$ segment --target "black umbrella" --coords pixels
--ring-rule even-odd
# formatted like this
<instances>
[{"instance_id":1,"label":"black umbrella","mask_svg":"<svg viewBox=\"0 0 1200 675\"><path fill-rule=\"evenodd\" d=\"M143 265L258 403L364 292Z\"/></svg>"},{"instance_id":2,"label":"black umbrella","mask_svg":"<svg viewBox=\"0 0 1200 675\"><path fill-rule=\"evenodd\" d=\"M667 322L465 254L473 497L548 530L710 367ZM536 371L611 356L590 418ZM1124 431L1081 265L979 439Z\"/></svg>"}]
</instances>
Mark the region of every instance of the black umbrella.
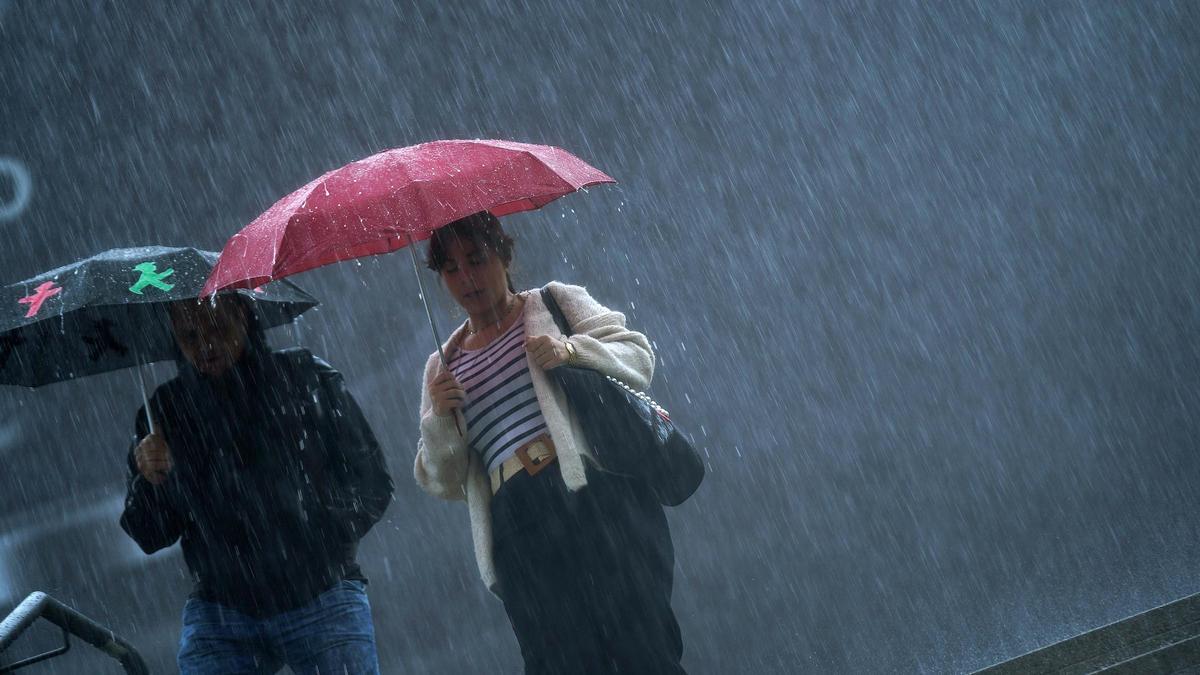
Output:
<instances>
[{"instance_id":1,"label":"black umbrella","mask_svg":"<svg viewBox=\"0 0 1200 675\"><path fill-rule=\"evenodd\" d=\"M8 286L0 292L0 384L32 387L172 358L177 354L164 303L198 297L219 254L198 249L154 246L111 250ZM249 299L262 328L287 324L318 302L290 281L283 280L258 289L236 291Z\"/></svg>"}]
</instances>

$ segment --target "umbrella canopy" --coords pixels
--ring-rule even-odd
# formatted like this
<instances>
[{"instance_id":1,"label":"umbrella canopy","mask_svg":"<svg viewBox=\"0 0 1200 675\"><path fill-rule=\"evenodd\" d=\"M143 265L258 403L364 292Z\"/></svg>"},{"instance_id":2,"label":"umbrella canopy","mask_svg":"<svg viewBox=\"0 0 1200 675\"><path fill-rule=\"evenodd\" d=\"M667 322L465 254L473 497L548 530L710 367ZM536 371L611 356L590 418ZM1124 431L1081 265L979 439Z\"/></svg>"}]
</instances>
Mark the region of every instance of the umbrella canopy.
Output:
<instances>
[{"instance_id":1,"label":"umbrella canopy","mask_svg":"<svg viewBox=\"0 0 1200 675\"><path fill-rule=\"evenodd\" d=\"M382 152L329 172L282 199L229 240L202 292L206 294L228 287L250 287L338 261L390 252L429 237L433 229L485 209L498 216L533 209L584 187L616 181L566 151L555 147L494 140L443 140Z\"/></svg>"},{"instance_id":2,"label":"umbrella canopy","mask_svg":"<svg viewBox=\"0 0 1200 675\"><path fill-rule=\"evenodd\" d=\"M169 302L197 297L217 258L217 253L193 248L153 247L114 249L5 287L0 293L0 384L32 387L171 358L177 353L164 306ZM238 291L251 300L260 324L265 328L288 323L318 302L290 281L259 289Z\"/></svg>"}]
</instances>

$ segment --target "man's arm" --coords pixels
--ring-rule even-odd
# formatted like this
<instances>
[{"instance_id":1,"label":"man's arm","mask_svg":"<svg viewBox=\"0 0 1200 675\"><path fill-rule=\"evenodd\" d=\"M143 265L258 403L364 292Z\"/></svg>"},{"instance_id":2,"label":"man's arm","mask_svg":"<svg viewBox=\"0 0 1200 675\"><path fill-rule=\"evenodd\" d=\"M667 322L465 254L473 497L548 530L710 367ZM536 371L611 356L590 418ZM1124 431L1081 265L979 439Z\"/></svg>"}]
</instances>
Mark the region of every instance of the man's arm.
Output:
<instances>
[{"instance_id":1,"label":"man's arm","mask_svg":"<svg viewBox=\"0 0 1200 675\"><path fill-rule=\"evenodd\" d=\"M326 409L323 413L324 427L321 432L327 444L327 469L334 480L325 488L329 499L327 505L335 519L345 527L349 536L356 540L360 538L381 518L391 501L393 484L382 452L375 436L361 409L347 388L343 376L321 359L313 357L320 384L321 398Z\"/></svg>"},{"instance_id":2,"label":"man's arm","mask_svg":"<svg viewBox=\"0 0 1200 675\"><path fill-rule=\"evenodd\" d=\"M127 457L129 475L127 481L127 495L120 521L121 528L148 554L173 545L180 537L183 531L184 521L171 505L167 495L166 483L155 485L145 478L138 468L135 453L138 444L148 433L144 408L139 410L135 424L136 436Z\"/></svg>"}]
</instances>

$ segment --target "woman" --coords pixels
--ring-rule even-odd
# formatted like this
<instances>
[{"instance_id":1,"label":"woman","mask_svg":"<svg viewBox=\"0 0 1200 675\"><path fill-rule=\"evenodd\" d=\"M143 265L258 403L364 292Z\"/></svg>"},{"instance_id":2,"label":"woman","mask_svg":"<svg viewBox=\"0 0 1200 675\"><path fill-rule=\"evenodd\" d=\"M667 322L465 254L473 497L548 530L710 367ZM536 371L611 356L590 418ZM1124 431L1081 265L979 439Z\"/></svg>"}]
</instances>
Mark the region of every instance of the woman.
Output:
<instances>
[{"instance_id":1,"label":"woman","mask_svg":"<svg viewBox=\"0 0 1200 675\"><path fill-rule=\"evenodd\" d=\"M430 242L428 262L469 318L444 345L446 368L436 352L430 355L425 372L418 448L414 471L417 482L434 496L468 502L476 558L483 581L501 598L519 642L527 673L681 673L682 640L670 603L674 554L663 509L644 484L603 470L593 459L587 441L561 390L545 371L561 367L591 368L643 390L652 377L654 357L645 335L626 329L624 316L599 304L582 287L553 283L547 285L575 333L563 337L537 290L515 293L508 272L514 245L492 213L480 212L439 229Z\"/></svg>"}]
</instances>

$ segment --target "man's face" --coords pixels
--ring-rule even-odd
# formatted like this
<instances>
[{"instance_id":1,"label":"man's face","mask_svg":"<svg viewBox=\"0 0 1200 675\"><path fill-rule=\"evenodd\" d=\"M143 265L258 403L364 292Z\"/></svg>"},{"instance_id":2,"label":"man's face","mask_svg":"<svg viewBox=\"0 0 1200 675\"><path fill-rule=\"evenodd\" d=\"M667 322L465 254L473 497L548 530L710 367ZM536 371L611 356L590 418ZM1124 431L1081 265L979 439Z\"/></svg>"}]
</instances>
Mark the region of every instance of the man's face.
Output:
<instances>
[{"instance_id":1,"label":"man's face","mask_svg":"<svg viewBox=\"0 0 1200 675\"><path fill-rule=\"evenodd\" d=\"M244 351L247 337L247 323L246 310L243 304L228 296L218 296L215 306L207 300L189 300L172 303L170 310L171 323L176 342L187 361L202 374L208 377L218 377L226 373L241 357Z\"/></svg>"}]
</instances>

